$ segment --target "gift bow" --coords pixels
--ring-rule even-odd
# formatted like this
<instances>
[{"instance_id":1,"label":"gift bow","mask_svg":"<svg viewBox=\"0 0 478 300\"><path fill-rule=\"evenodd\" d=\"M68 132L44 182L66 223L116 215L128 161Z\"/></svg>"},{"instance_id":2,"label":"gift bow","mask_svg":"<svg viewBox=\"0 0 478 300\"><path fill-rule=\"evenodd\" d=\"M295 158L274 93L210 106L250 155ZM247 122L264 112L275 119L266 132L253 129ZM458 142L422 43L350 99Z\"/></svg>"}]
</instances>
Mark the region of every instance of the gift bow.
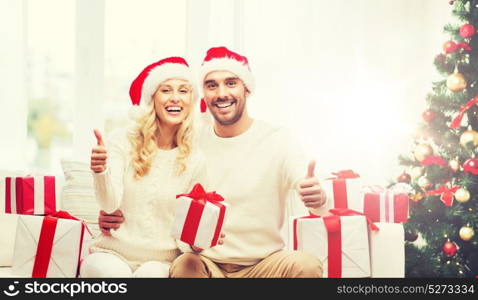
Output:
<instances>
[{"instance_id":1,"label":"gift bow","mask_svg":"<svg viewBox=\"0 0 478 300\"><path fill-rule=\"evenodd\" d=\"M354 210L342 208L333 208L335 209L330 209L329 212L334 216L364 216L368 225L372 231L379 231L379 228L366 216L362 213ZM329 217L331 216L327 216L325 217Z\"/></svg>"},{"instance_id":2,"label":"gift bow","mask_svg":"<svg viewBox=\"0 0 478 300\"><path fill-rule=\"evenodd\" d=\"M446 206L452 206L453 200L453 194L460 188L457 186L450 188L446 188L446 187L442 185L439 189L429 191L425 194L434 196L439 195L441 195L440 199L444 204Z\"/></svg>"},{"instance_id":3,"label":"gift bow","mask_svg":"<svg viewBox=\"0 0 478 300\"><path fill-rule=\"evenodd\" d=\"M357 178L361 176L352 170L342 170L338 172L334 172L331 174L337 176L335 177L327 178L327 180L344 179Z\"/></svg>"},{"instance_id":4,"label":"gift bow","mask_svg":"<svg viewBox=\"0 0 478 300\"><path fill-rule=\"evenodd\" d=\"M43 220L39 238L37 248L32 274L32 278L46 278L52 251L55 233L58 219L67 219L79 221L82 223L82 227L79 248L77 270L77 275L78 277L81 258L83 243L84 231L85 227L91 236L91 232L84 222L65 211L58 211L54 213L44 217Z\"/></svg>"},{"instance_id":5,"label":"gift bow","mask_svg":"<svg viewBox=\"0 0 478 300\"><path fill-rule=\"evenodd\" d=\"M477 96L469 101L466 105L461 107L460 109L460 113L455 117L449 127L453 129L455 129L459 127L461 123L463 117L466 111L472 107L473 105L478 103L478 94Z\"/></svg>"},{"instance_id":6,"label":"gift bow","mask_svg":"<svg viewBox=\"0 0 478 300\"><path fill-rule=\"evenodd\" d=\"M436 165L443 166L447 166L447 162L442 158L438 156L429 156L427 157L420 163L424 166Z\"/></svg>"},{"instance_id":7,"label":"gift bow","mask_svg":"<svg viewBox=\"0 0 478 300\"><path fill-rule=\"evenodd\" d=\"M191 198L196 201L202 202L206 201L213 202L217 202L224 201L224 198L220 195L215 192L215 191L207 193L206 192L202 186L202 185L198 183L198 184L194 185L194 186L190 193L176 195L176 199L177 198L184 196Z\"/></svg>"}]
</instances>

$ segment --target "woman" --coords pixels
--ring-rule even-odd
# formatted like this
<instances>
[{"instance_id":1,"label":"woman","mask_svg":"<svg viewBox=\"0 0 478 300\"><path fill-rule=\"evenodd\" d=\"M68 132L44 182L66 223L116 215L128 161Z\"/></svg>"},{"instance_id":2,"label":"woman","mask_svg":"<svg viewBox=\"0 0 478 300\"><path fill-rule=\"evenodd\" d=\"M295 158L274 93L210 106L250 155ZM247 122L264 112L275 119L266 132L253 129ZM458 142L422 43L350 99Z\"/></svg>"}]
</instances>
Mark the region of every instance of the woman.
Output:
<instances>
[{"instance_id":1,"label":"woman","mask_svg":"<svg viewBox=\"0 0 478 300\"><path fill-rule=\"evenodd\" d=\"M192 110L196 97L192 74L186 61L179 57L170 57L147 66L132 83L130 90L131 100L136 109L135 114L137 120L134 128L115 132L112 136L107 148L105 148L101 134L95 130L98 146L92 149L91 168L94 173L95 189L101 209L110 213L118 209L122 211L125 220L120 228L99 236L90 249L92 253L82 262L81 277L168 277L170 264L182 251L191 251L190 247L170 237L170 233L175 211L175 195L189 191L196 182L204 183L206 177L204 159L195 151L191 152L192 128Z\"/></svg>"}]
</instances>

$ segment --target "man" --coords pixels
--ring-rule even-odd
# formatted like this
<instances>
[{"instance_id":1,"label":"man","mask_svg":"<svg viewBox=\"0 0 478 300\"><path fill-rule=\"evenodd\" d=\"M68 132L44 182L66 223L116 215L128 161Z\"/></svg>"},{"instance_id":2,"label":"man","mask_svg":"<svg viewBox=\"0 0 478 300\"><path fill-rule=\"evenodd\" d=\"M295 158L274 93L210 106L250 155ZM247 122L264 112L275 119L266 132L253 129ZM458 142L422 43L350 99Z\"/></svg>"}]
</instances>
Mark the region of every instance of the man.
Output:
<instances>
[{"instance_id":1,"label":"man","mask_svg":"<svg viewBox=\"0 0 478 300\"><path fill-rule=\"evenodd\" d=\"M289 190L296 187L306 207L313 211L324 204L325 196L317 179L314 175L315 161L306 166L297 143L282 129L251 118L247 110L247 99L255 90L254 79L250 70L247 58L222 47L209 49L201 67L201 81L203 85L204 101L214 118L214 124L204 128L199 138L200 148L206 157L210 181L207 185L224 197L229 206L223 230L225 237L222 245L203 250L193 247L193 252L184 253L173 262L170 271L170 277L283 277L322 277L322 267L320 261L314 256L296 251L284 251L284 242L280 233L285 218L286 202Z\"/></svg>"}]
</instances>

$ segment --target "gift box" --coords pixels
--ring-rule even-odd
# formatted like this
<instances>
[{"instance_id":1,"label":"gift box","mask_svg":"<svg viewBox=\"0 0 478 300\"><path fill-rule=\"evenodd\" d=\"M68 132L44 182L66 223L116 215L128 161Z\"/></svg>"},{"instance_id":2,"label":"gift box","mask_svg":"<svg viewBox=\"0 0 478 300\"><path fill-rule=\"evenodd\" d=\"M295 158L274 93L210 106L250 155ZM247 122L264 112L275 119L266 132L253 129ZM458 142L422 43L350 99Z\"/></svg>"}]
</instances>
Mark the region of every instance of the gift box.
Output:
<instances>
[{"instance_id":1,"label":"gift box","mask_svg":"<svg viewBox=\"0 0 478 300\"><path fill-rule=\"evenodd\" d=\"M388 189L383 188L379 186L370 186L364 187L363 213L373 222L403 223L408 221L409 215L409 198L408 194L412 192L412 188L407 184L403 183L398 183Z\"/></svg>"},{"instance_id":2,"label":"gift box","mask_svg":"<svg viewBox=\"0 0 478 300\"><path fill-rule=\"evenodd\" d=\"M321 217L312 214L307 217L295 218L293 222L293 246L294 250L298 250L312 254L319 258L323 265L324 273L324 277L335 278L343 278L370 277L371 273L370 268L369 238L368 233L368 225L374 230L379 230L373 224L368 222L366 217L355 211L346 209L330 209L331 215Z\"/></svg>"},{"instance_id":3,"label":"gift box","mask_svg":"<svg viewBox=\"0 0 478 300\"><path fill-rule=\"evenodd\" d=\"M359 174L355 173L351 170L344 170L332 174L336 177L327 178L323 183L323 187L327 197L327 202L320 208L314 210L314 213L320 215L326 215L330 209L341 208L350 209L361 212L363 208L363 200L362 181Z\"/></svg>"},{"instance_id":4,"label":"gift box","mask_svg":"<svg viewBox=\"0 0 478 300\"><path fill-rule=\"evenodd\" d=\"M88 253L88 249L92 239L91 233L85 223L68 214L67 212L58 212L50 216L41 216L19 215L18 220L13 259L12 274L17 276L38 278L53 277L68 277L72 278L77 277L81 262Z\"/></svg>"},{"instance_id":5,"label":"gift box","mask_svg":"<svg viewBox=\"0 0 478 300\"><path fill-rule=\"evenodd\" d=\"M387 223L375 223L379 230L380 231L370 231L369 234L370 247L371 267L371 276L377 278L403 278L405 275L405 252L404 231L403 224Z\"/></svg>"},{"instance_id":6,"label":"gift box","mask_svg":"<svg viewBox=\"0 0 478 300\"><path fill-rule=\"evenodd\" d=\"M224 223L227 205L224 201L223 197L214 192L206 193L200 184L196 184L189 194L176 195L178 202L173 228L171 232L171 236L188 244L194 246L204 249L216 246Z\"/></svg>"},{"instance_id":7,"label":"gift box","mask_svg":"<svg viewBox=\"0 0 478 300\"><path fill-rule=\"evenodd\" d=\"M0 267L5 266L12 267L12 261L14 249L14 245L16 232L16 228L18 215L12 214L4 214L0 213L0 227L2 231L0 234Z\"/></svg>"},{"instance_id":8,"label":"gift box","mask_svg":"<svg viewBox=\"0 0 478 300\"><path fill-rule=\"evenodd\" d=\"M56 201L55 180L54 176L30 176L26 177L5 177L5 212L13 214L42 215L51 214L56 211Z\"/></svg>"}]
</instances>

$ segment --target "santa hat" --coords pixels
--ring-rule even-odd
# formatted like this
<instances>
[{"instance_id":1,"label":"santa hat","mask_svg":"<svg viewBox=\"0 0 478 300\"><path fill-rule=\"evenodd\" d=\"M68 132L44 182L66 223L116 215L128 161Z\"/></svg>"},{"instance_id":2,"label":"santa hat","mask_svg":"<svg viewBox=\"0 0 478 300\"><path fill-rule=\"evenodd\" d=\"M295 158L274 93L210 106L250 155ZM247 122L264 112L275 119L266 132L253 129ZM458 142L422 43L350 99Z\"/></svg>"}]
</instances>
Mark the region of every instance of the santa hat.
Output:
<instances>
[{"instance_id":1,"label":"santa hat","mask_svg":"<svg viewBox=\"0 0 478 300\"><path fill-rule=\"evenodd\" d=\"M200 69L200 79L203 81L207 74L213 71L218 71L222 70L231 72L238 76L243 82L251 94L255 89L255 82L247 58L227 49L226 47L215 47L208 50Z\"/></svg>"},{"instance_id":2,"label":"santa hat","mask_svg":"<svg viewBox=\"0 0 478 300\"><path fill-rule=\"evenodd\" d=\"M181 57L169 57L148 65L136 78L131 84L129 92L133 107L129 110L130 118L137 119L144 115L147 111L147 107L152 101L152 97L155 93L160 83L173 78L186 80L192 85L193 93L195 92L194 77L185 59Z\"/></svg>"},{"instance_id":3,"label":"santa hat","mask_svg":"<svg viewBox=\"0 0 478 300\"><path fill-rule=\"evenodd\" d=\"M204 81L207 74L213 71L220 71L222 70L231 72L238 76L243 82L246 87L251 94L255 91L255 81L248 63L248 59L244 56L238 54L224 47L213 47L208 50L200 69L200 80ZM207 108L204 99L201 99L200 108L201 112L205 112Z\"/></svg>"}]
</instances>

